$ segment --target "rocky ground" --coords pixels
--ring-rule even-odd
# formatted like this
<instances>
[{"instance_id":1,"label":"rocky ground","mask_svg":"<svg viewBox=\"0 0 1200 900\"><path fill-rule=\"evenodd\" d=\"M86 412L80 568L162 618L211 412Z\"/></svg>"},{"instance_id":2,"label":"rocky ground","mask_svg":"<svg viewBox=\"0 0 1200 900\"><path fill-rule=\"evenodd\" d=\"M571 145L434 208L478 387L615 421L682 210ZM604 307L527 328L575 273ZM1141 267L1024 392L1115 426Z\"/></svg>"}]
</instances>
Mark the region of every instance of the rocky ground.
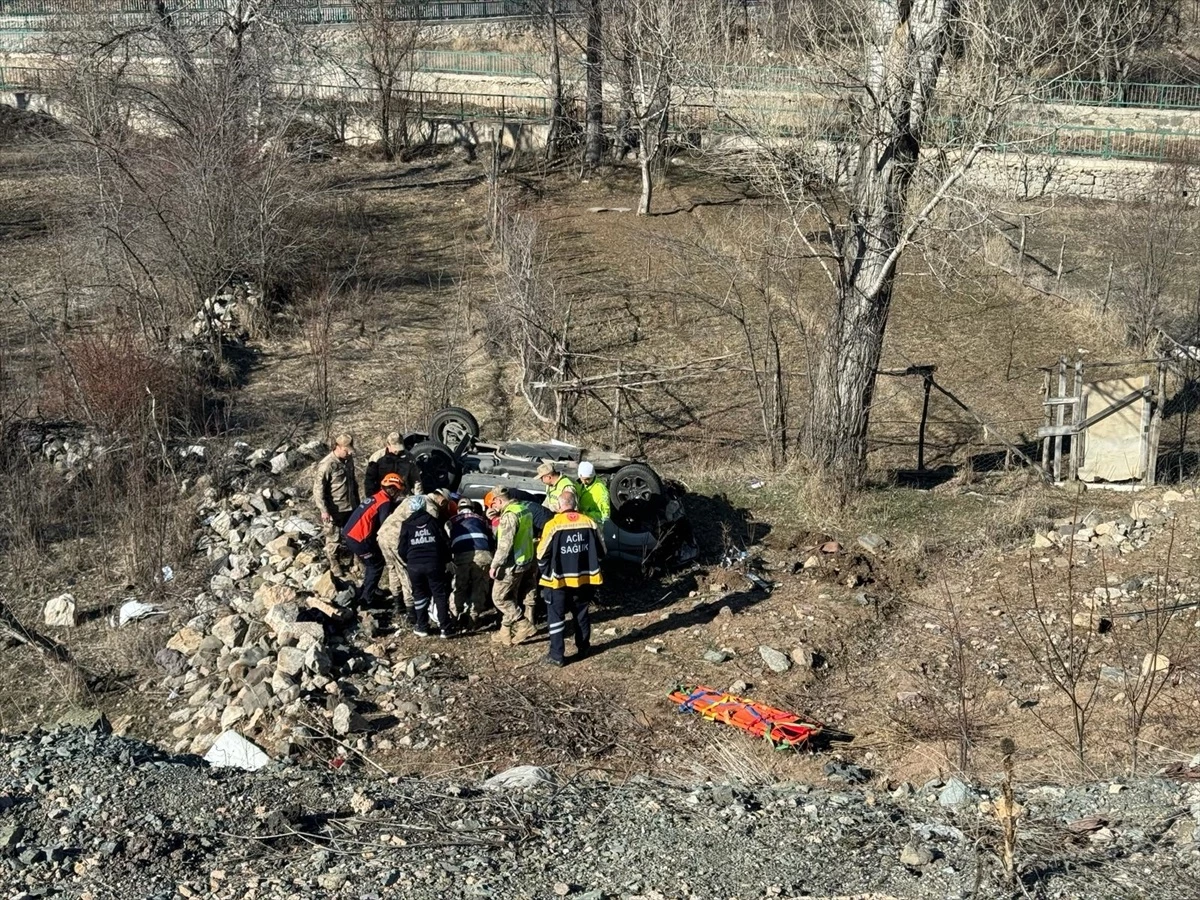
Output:
<instances>
[{"instance_id":1,"label":"rocky ground","mask_svg":"<svg viewBox=\"0 0 1200 900\"><path fill-rule=\"evenodd\" d=\"M1159 779L1075 787L1016 785L1018 883L1007 887L999 861L998 790L947 783L889 785L857 767L832 765L830 787L785 782L755 789L734 783L683 784L640 778L614 785L528 767L508 786L491 781L390 778L364 767L320 768L279 761L255 772L210 767L195 755L172 756L141 742L78 726L0 737L0 880L12 897L157 898L413 897L740 898L805 896L1182 898L1200 896L1200 785Z\"/></svg>"}]
</instances>

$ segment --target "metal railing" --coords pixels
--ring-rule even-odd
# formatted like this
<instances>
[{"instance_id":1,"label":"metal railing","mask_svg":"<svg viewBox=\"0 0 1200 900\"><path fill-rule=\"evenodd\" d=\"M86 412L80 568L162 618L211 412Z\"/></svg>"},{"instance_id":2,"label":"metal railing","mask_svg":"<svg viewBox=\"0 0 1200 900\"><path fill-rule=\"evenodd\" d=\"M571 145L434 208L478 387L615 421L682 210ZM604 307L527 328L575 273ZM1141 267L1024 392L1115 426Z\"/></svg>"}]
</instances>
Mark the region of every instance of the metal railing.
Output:
<instances>
[{"instance_id":1,"label":"metal railing","mask_svg":"<svg viewBox=\"0 0 1200 900\"><path fill-rule=\"evenodd\" d=\"M1168 129L1139 129L1053 123L1018 123L1005 124L988 147L994 152L1016 152L1041 156L1086 156L1117 160L1176 161L1200 161L1200 132ZM401 98L425 115L447 117L462 121L501 118L505 120L547 122L552 114L552 103L546 95L412 90L403 92ZM296 100L364 104L372 102L377 92L371 87L279 81L274 86L283 95ZM51 92L64 73L45 68L0 66L0 89L33 92ZM676 132L729 131L717 108L707 104L683 104L675 110L671 125ZM788 119L795 120L791 130L798 135L804 130L803 110L780 110L776 128L786 133ZM583 104L580 98L569 98L564 112L567 116L581 120ZM832 122L822 138L838 143L845 138L845 131ZM955 125L951 119L938 122L943 134L954 141ZM173 79L165 75L145 76L144 81L169 85ZM616 121L618 111L615 104L605 110L606 121Z\"/></svg>"},{"instance_id":2,"label":"metal railing","mask_svg":"<svg viewBox=\"0 0 1200 900\"><path fill-rule=\"evenodd\" d=\"M0 0L0 18L28 19L44 27L75 18L106 16L128 24L130 17L148 17L156 12L154 0L115 0L111 2L87 2L83 0ZM536 0L394 0L389 11L395 20L462 20L528 16L536 13L542 5ZM278 5L275 14L293 21L309 24L335 24L353 22L356 18L355 5L345 0L292 0ZM176 19L200 17L205 21L225 13L226 5L222 0L171 0L165 7ZM559 10L564 13L570 12L573 5L569 0L558 0Z\"/></svg>"},{"instance_id":3,"label":"metal railing","mask_svg":"<svg viewBox=\"0 0 1200 900\"><path fill-rule=\"evenodd\" d=\"M1173 110L1200 110L1200 84L1171 84L1139 83L1117 84L1108 82L1055 79L1034 86L1032 93L1041 102L1049 104Z\"/></svg>"}]
</instances>

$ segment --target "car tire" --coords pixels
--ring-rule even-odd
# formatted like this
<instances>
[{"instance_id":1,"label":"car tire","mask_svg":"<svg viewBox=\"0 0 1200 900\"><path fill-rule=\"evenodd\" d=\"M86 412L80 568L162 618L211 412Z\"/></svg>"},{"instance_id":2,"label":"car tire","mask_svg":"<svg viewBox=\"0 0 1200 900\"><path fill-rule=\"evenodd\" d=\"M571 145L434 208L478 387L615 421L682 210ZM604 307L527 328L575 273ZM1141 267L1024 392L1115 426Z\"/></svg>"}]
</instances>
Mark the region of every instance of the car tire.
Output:
<instances>
[{"instance_id":1,"label":"car tire","mask_svg":"<svg viewBox=\"0 0 1200 900\"><path fill-rule=\"evenodd\" d=\"M636 463L621 467L608 482L613 521L625 530L639 532L652 531L656 526L661 512L665 506L664 486L660 478L649 466Z\"/></svg>"},{"instance_id":2,"label":"car tire","mask_svg":"<svg viewBox=\"0 0 1200 900\"><path fill-rule=\"evenodd\" d=\"M472 413L462 407L447 407L435 413L431 420L428 433L431 440L438 441L451 448L459 448L465 439L468 443L480 435L480 427L477 420Z\"/></svg>"},{"instance_id":3,"label":"car tire","mask_svg":"<svg viewBox=\"0 0 1200 900\"><path fill-rule=\"evenodd\" d=\"M440 441L426 440L414 445L410 451L421 473L423 490L428 493L440 488L455 489L462 475L462 465L449 447Z\"/></svg>"}]
</instances>

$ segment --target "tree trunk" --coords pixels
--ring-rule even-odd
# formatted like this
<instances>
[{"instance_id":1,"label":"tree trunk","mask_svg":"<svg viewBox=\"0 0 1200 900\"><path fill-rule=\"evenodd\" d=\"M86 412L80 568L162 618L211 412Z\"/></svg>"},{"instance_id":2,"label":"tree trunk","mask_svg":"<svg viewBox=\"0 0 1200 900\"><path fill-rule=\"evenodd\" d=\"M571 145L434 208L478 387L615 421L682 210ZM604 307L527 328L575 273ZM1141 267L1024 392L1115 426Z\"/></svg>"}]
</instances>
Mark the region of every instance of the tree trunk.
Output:
<instances>
[{"instance_id":1,"label":"tree trunk","mask_svg":"<svg viewBox=\"0 0 1200 900\"><path fill-rule=\"evenodd\" d=\"M558 154L558 145L562 138L564 112L563 93L563 84L561 68L561 55L556 14L551 2L548 20L549 32L551 109L549 131L546 142L545 156L548 161L556 158Z\"/></svg>"},{"instance_id":2,"label":"tree trunk","mask_svg":"<svg viewBox=\"0 0 1200 900\"><path fill-rule=\"evenodd\" d=\"M835 304L824 331L813 389L809 434L811 459L847 490L859 488L865 474L869 417L892 297L896 264L903 248L907 195L919 155L922 127L944 56L954 0L917 0L896 4L882 1L870 7L873 33L867 39L867 88L856 174L850 189L851 210L847 226L838 236Z\"/></svg>"},{"instance_id":3,"label":"tree trunk","mask_svg":"<svg viewBox=\"0 0 1200 900\"><path fill-rule=\"evenodd\" d=\"M602 160L604 148L603 123L602 10L602 0L589 0L586 42L586 128L583 171L588 174L598 168Z\"/></svg>"},{"instance_id":4,"label":"tree trunk","mask_svg":"<svg viewBox=\"0 0 1200 900\"><path fill-rule=\"evenodd\" d=\"M380 79L378 83L380 96L379 117L379 125L381 140L381 147L385 161L392 162L395 157L395 150L393 139L391 112L393 90L391 84L385 79Z\"/></svg>"},{"instance_id":5,"label":"tree trunk","mask_svg":"<svg viewBox=\"0 0 1200 900\"><path fill-rule=\"evenodd\" d=\"M617 162L623 161L626 155L634 148L637 138L634 131L633 62L627 50L622 55L618 75L619 79L620 105L617 126L617 138L614 144L614 157Z\"/></svg>"},{"instance_id":6,"label":"tree trunk","mask_svg":"<svg viewBox=\"0 0 1200 900\"><path fill-rule=\"evenodd\" d=\"M649 153L644 140L639 148L638 158L641 175L642 191L636 215L643 216L649 215L651 206L653 186L651 167L653 160Z\"/></svg>"}]
</instances>

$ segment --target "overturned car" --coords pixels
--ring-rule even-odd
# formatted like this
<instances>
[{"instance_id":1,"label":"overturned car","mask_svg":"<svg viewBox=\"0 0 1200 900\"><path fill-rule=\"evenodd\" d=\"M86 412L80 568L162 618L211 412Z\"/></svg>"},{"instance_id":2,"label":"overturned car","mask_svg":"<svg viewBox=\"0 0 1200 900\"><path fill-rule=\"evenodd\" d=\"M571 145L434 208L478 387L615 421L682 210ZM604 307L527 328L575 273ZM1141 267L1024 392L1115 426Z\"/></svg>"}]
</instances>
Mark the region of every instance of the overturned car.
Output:
<instances>
[{"instance_id":1,"label":"overturned car","mask_svg":"<svg viewBox=\"0 0 1200 900\"><path fill-rule=\"evenodd\" d=\"M683 505L684 485L661 477L649 465L607 451L583 448L559 441L537 442L488 442L481 439L477 419L466 409L450 406L433 415L427 432L406 435L403 442L420 469L426 489L445 487L477 501L498 484L537 497L545 496L545 488L535 473L542 460L555 461L563 473L577 480L579 463L586 460L593 464L597 477L608 485L612 518L603 526L608 555L653 569L684 563L696 558L698 551Z\"/></svg>"}]
</instances>

